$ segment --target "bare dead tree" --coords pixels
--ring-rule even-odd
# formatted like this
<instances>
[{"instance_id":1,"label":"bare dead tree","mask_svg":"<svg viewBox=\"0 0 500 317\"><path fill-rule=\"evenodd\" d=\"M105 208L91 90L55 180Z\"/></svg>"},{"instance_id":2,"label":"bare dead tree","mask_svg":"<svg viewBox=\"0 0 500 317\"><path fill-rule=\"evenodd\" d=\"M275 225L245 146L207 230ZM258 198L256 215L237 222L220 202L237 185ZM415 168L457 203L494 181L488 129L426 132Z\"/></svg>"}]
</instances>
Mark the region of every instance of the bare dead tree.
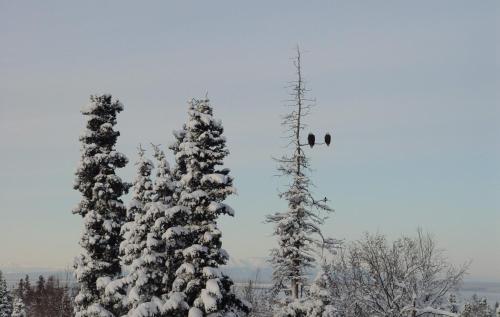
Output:
<instances>
[{"instance_id":1,"label":"bare dead tree","mask_svg":"<svg viewBox=\"0 0 500 317\"><path fill-rule=\"evenodd\" d=\"M276 160L279 165L278 170L282 176L286 177L292 181L287 189L280 194L280 198L285 199L288 203L288 210L267 216L267 222L274 223L274 233L278 241L278 247L271 250L272 262L274 270L273 277L275 290L279 290L290 287L292 299L299 299L301 293L298 288L306 282L308 269L314 266L315 258L314 253L318 246L322 246L331 241L324 238L320 228L324 221L327 214L333 211L327 204L327 199L318 200L314 199L311 189L312 184L309 176L310 168L310 163L303 149L308 143L302 143L302 133L306 126L304 120L310 113L315 101L306 97L307 91L302 74L300 50L297 46L297 54L294 61L297 79L290 84L291 91L287 106L291 110L283 117L282 122L288 142L288 147L292 150L291 154L283 156ZM309 141L309 145L314 145L314 139Z\"/></svg>"}]
</instances>

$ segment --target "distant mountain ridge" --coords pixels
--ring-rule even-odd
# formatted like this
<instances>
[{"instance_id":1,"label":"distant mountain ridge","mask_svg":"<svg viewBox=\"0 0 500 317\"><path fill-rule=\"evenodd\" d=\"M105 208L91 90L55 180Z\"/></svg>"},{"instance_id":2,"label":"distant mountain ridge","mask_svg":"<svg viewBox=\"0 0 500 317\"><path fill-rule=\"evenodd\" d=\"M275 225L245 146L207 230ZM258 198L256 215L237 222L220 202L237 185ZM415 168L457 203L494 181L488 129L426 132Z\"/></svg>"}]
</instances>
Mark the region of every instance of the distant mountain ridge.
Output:
<instances>
[{"instance_id":1,"label":"distant mountain ridge","mask_svg":"<svg viewBox=\"0 0 500 317\"><path fill-rule=\"evenodd\" d=\"M254 257L250 258L240 259L231 258L226 266L223 266L222 269L225 273L231 276L235 282L246 282L249 280L257 280L260 282L270 282L272 275L272 269L266 258L260 257ZM8 284L12 286L18 283L19 279L23 278L27 274L33 283L37 280L39 275L48 276L53 275L57 277L62 281L68 280L69 283L74 283L74 279L71 267L65 268L58 268L36 267L20 265L10 265L6 266L0 266L0 269L4 274Z\"/></svg>"},{"instance_id":2,"label":"distant mountain ridge","mask_svg":"<svg viewBox=\"0 0 500 317\"><path fill-rule=\"evenodd\" d=\"M241 259L231 258L226 266L222 267L222 269L226 274L230 275L235 282L247 282L251 280L263 283L272 281L272 268L269 263L267 258L261 257L253 257L249 258Z\"/></svg>"}]
</instances>

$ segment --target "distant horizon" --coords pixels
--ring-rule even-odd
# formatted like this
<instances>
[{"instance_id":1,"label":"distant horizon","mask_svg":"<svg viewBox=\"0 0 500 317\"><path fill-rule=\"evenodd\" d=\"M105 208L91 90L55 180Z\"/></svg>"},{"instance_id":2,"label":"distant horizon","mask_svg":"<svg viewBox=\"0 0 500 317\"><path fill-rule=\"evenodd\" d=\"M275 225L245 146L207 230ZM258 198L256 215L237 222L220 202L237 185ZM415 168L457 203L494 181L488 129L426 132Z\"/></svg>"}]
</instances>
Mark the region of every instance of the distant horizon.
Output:
<instances>
[{"instance_id":1,"label":"distant horizon","mask_svg":"<svg viewBox=\"0 0 500 317\"><path fill-rule=\"evenodd\" d=\"M61 267L40 267L17 265L13 264L7 265L2 265L0 262L0 271L6 274L22 274L24 273L29 274L48 273L46 274L54 273L73 272L73 265L71 264ZM230 258L229 262L223 267L230 268L235 268L243 270L248 270L250 276L251 275L258 270L264 269L265 270L272 270L271 265L267 261L268 257L252 257L250 258L236 259ZM466 282L476 282L487 283L500 284L500 278L498 277L488 278L483 278L471 276L467 273L463 280ZM310 271L311 278L314 277L316 269L312 268Z\"/></svg>"},{"instance_id":2,"label":"distant horizon","mask_svg":"<svg viewBox=\"0 0 500 317\"><path fill-rule=\"evenodd\" d=\"M32 274L49 275L55 273L73 273L73 269L69 266L68 269L63 268L51 267L32 267L34 268L26 267L20 268L4 266L0 266L0 271L7 275L18 274ZM469 283L475 283L475 282L487 284L490 283L496 285L500 285L500 279L494 278L476 278L466 275L463 281ZM272 270L271 266L261 267L260 266L254 267L249 267L235 266L231 263L226 264L222 267L225 268L230 269L234 268L243 269L249 269L248 274L249 277L253 276L257 270L262 269L267 269ZM310 275L310 279L314 278L315 270L311 270ZM241 278L236 277L235 280L242 281ZM271 279L268 279L263 282L271 282Z\"/></svg>"}]
</instances>

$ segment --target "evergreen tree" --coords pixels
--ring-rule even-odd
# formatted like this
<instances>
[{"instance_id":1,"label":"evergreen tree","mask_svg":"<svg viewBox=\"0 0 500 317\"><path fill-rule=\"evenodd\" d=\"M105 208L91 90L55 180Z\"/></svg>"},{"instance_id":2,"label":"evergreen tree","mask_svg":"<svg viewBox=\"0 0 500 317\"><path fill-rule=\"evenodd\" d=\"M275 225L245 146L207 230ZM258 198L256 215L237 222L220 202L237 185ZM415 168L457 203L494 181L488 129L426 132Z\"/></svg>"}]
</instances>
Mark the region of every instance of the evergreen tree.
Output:
<instances>
[{"instance_id":1,"label":"evergreen tree","mask_svg":"<svg viewBox=\"0 0 500 317\"><path fill-rule=\"evenodd\" d=\"M167 244L166 235L168 229L175 225L181 215L172 210L173 204L173 194L176 188L170 168L164 152L157 146L153 146L154 150L154 155L158 165L154 187L154 198L147 211L146 216L146 221L151 229L148 234L146 246L142 255L146 260L144 264L146 271L150 277L154 290L151 295L159 297L168 293L171 289L173 278L172 265L167 261L174 258L172 253L174 253Z\"/></svg>"},{"instance_id":2,"label":"evergreen tree","mask_svg":"<svg viewBox=\"0 0 500 317\"><path fill-rule=\"evenodd\" d=\"M120 247L123 262L128 269L128 275L122 280L123 284L119 286L128 285L128 294L126 300L127 308L129 311L136 308L142 302L148 299L146 294L144 294L144 288L148 287L149 280L143 275L142 266L144 260L142 256L143 250L146 246L147 237L150 227L145 218L146 211L152 200L153 194L153 183L151 177L153 167L153 163L148 159L144 157L144 150L139 146L139 158L136 163L137 171L136 177L133 184L133 196L128 208L127 217L129 221L122 227L122 234L124 239Z\"/></svg>"},{"instance_id":3,"label":"evergreen tree","mask_svg":"<svg viewBox=\"0 0 500 317\"><path fill-rule=\"evenodd\" d=\"M152 200L148 205L144 217L144 222L149 229L147 235L146 244L142 251L140 266L136 270L141 272L142 279L140 287L137 288L141 295L141 303L132 309L128 314L135 316L161 316L164 309L164 299L171 288L173 272L171 272L171 263L175 258L171 249L167 244L165 237L166 232L172 225L174 221L179 221L179 215L171 210L173 199L172 195L175 189L175 185L173 181L169 165L164 152L157 146L153 145L154 152L154 156L157 162L157 168L156 177L154 185L154 194Z\"/></svg>"},{"instance_id":4,"label":"evergreen tree","mask_svg":"<svg viewBox=\"0 0 500 317\"><path fill-rule=\"evenodd\" d=\"M45 294L46 300L42 300L45 316L56 316L59 310L59 303L58 299L60 286L58 280L53 276L49 276L46 281Z\"/></svg>"},{"instance_id":5,"label":"evergreen tree","mask_svg":"<svg viewBox=\"0 0 500 317\"><path fill-rule=\"evenodd\" d=\"M7 283L3 275L2 271L0 271L0 317L10 317L12 312L12 297L8 289Z\"/></svg>"},{"instance_id":6,"label":"evergreen tree","mask_svg":"<svg viewBox=\"0 0 500 317\"><path fill-rule=\"evenodd\" d=\"M233 179L229 174L229 170L219 168L228 152L221 122L213 118L213 111L208 99L194 100L189 101L188 121L185 127L185 132L178 144L178 150L175 154L177 163L186 164L177 168L180 189L178 193L175 210L183 210L188 217L187 225L183 227L169 228L166 238L170 238L169 234L181 234L187 243L182 251L183 262L176 271L172 291L166 306L168 315L185 316L182 310L189 307L189 316L224 316L228 314L243 315L248 311L248 307L232 293L231 287L233 283L230 278L219 272L219 266L227 263L228 257L227 252L221 248L221 232L217 227L217 220L219 216L224 214L233 215L233 210L223 202L227 196L235 192L232 186Z\"/></svg>"},{"instance_id":7,"label":"evergreen tree","mask_svg":"<svg viewBox=\"0 0 500 317\"><path fill-rule=\"evenodd\" d=\"M28 275L26 275L24 280L23 287L23 291L21 295L20 295L22 298L28 312L31 311L32 304L33 298L33 289Z\"/></svg>"},{"instance_id":8,"label":"evergreen tree","mask_svg":"<svg viewBox=\"0 0 500 317\"><path fill-rule=\"evenodd\" d=\"M60 317L69 317L73 316L73 305L71 297L70 289L69 289L68 285L66 285L60 289L60 296L58 299L59 306L58 315Z\"/></svg>"},{"instance_id":9,"label":"evergreen tree","mask_svg":"<svg viewBox=\"0 0 500 317\"><path fill-rule=\"evenodd\" d=\"M23 298L25 293L24 279L22 278L21 278L18 283L18 285L15 291L15 295L17 299L17 297Z\"/></svg>"},{"instance_id":10,"label":"evergreen tree","mask_svg":"<svg viewBox=\"0 0 500 317\"><path fill-rule=\"evenodd\" d=\"M105 291L108 284L119 277L121 270L119 255L119 247L122 239L120 234L120 230L126 218L126 209L120 197L128 191L129 185L121 180L116 174L115 170L126 165L127 159L123 154L115 150L115 145L120 132L114 130L117 114L123 110L123 105L117 100L113 101L111 95L90 96L90 104L82 110L82 114L87 117L86 128L80 138L81 144L81 160L77 170L74 188L80 191L83 197L81 201L73 212L82 216L84 220L84 230L80 243L84 250L81 256L77 258L75 265L76 279L80 286L80 290L75 299L75 317L100 316L119 316L121 312L121 305L109 291Z\"/></svg>"},{"instance_id":11,"label":"evergreen tree","mask_svg":"<svg viewBox=\"0 0 500 317\"><path fill-rule=\"evenodd\" d=\"M186 174L186 153L181 148L186 135L186 124L183 124L181 129L173 131L174 141L170 144L169 149L174 153L175 165L171 172L174 189L172 195L172 207L165 213L165 217L162 219L161 226L165 228L165 232L163 235L165 242L166 252L168 256L166 260L167 279L168 291L167 300L162 310L169 316L184 316L184 312L189 310L185 294L180 290L181 286L175 286L176 272L178 268L182 265L184 259L183 254L183 250L188 244L190 233L187 226L189 220L190 210L186 207L179 204L180 195L182 191L181 180L182 176Z\"/></svg>"},{"instance_id":12,"label":"evergreen tree","mask_svg":"<svg viewBox=\"0 0 500 317\"><path fill-rule=\"evenodd\" d=\"M36 284L34 293L33 314L36 317L42 317L47 315L46 312L46 302L44 301L45 293L46 295L45 278L41 275L40 275Z\"/></svg>"},{"instance_id":13,"label":"evergreen tree","mask_svg":"<svg viewBox=\"0 0 500 317\"><path fill-rule=\"evenodd\" d=\"M127 280L130 287L128 294L129 315L142 316L141 312L145 311L149 317L152 305L144 305L144 303L150 303L154 296L159 295L159 291L162 279L162 274L160 270L154 270L154 263L156 263L156 253L153 253L148 250L151 240L151 233L154 222L150 214L150 210L152 207L152 202L155 197L151 175L153 164L150 160L145 160L143 156L143 150L139 154L140 158L138 162L138 176L134 184L134 197L131 204L134 214L134 221L130 222L130 227L129 234L124 238L128 245L125 249L125 263L130 265L130 271Z\"/></svg>"},{"instance_id":14,"label":"evergreen tree","mask_svg":"<svg viewBox=\"0 0 500 317\"><path fill-rule=\"evenodd\" d=\"M12 314L11 317L27 317L26 308L24 303L21 297L16 297L14 301Z\"/></svg>"},{"instance_id":15,"label":"evergreen tree","mask_svg":"<svg viewBox=\"0 0 500 317\"><path fill-rule=\"evenodd\" d=\"M165 240L168 257L166 264L168 272L168 285L170 285L169 291L172 291L172 286L175 279L175 271L179 268L183 261L183 257L182 252L188 243L189 237L189 231L187 227L190 216L190 209L179 203L183 187L181 183L181 178L187 174L186 159L187 161L187 153L181 148L187 132L185 123L180 130L173 130L174 142L168 147L173 152L175 160L175 165L171 173L173 185L172 200L172 206L165 215L163 226L166 230L163 236ZM174 298L178 299L184 295L178 294ZM174 306L177 306L174 301Z\"/></svg>"},{"instance_id":16,"label":"evergreen tree","mask_svg":"<svg viewBox=\"0 0 500 317\"><path fill-rule=\"evenodd\" d=\"M294 63L297 74L297 80L292 83L292 94L291 112L283 117L282 126L289 132L288 139L293 151L290 155L286 155L277 160L279 164L279 172L290 180L290 184L286 191L280 194L280 198L285 199L288 204L288 209L268 216L266 221L274 224L274 234L278 240L278 247L271 250L271 262L273 266L273 276L274 288L276 293L285 288L291 289L292 300L300 298L300 286L306 282L308 271L315 264L315 249L333 241L323 239L320 227L324 222L325 218L320 215L320 211L331 212L331 208L326 204L327 200L315 200L310 189L312 184L309 175L310 163L303 149L304 144L301 143L302 133L305 127L304 120L310 112L312 105L305 95L306 90L302 76L300 50L297 49L297 56Z\"/></svg>"}]
</instances>

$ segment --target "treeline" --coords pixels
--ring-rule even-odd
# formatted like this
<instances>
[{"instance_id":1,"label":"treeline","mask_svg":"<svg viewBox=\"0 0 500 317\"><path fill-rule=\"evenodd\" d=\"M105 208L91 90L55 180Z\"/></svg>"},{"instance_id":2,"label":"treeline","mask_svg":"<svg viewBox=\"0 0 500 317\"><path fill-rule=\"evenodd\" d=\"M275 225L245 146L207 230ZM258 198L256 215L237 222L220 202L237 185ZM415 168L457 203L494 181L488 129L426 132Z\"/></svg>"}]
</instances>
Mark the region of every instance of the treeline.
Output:
<instances>
[{"instance_id":1,"label":"treeline","mask_svg":"<svg viewBox=\"0 0 500 317\"><path fill-rule=\"evenodd\" d=\"M31 282L28 275L19 280L18 284L12 289L8 289L6 281L0 270L0 317L68 317L73 316L72 292L67 283L62 283L56 276L50 276L46 278L41 274L35 284Z\"/></svg>"}]
</instances>

